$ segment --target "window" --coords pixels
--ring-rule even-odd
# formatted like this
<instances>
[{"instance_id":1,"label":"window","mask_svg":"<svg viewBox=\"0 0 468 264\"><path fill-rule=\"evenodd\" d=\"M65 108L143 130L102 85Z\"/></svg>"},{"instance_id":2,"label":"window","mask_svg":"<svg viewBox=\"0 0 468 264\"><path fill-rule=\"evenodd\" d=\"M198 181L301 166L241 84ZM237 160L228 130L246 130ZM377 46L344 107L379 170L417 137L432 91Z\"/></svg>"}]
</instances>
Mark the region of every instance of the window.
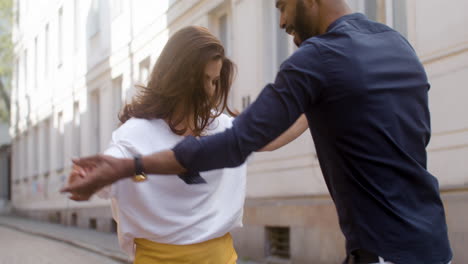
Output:
<instances>
[{"instance_id":1,"label":"window","mask_svg":"<svg viewBox=\"0 0 468 264\"><path fill-rule=\"evenodd\" d=\"M15 108L16 110L14 114L15 116L15 121L16 127L17 129L19 125L20 115L20 109L18 101L15 104Z\"/></svg>"},{"instance_id":2,"label":"window","mask_svg":"<svg viewBox=\"0 0 468 264\"><path fill-rule=\"evenodd\" d=\"M28 171L27 176L28 178L33 176L35 173L35 156L36 150L35 152L36 147L35 136L35 131L34 129L30 129L28 133L28 139L27 137L28 144L27 148L28 150L27 156L28 154Z\"/></svg>"},{"instance_id":3,"label":"window","mask_svg":"<svg viewBox=\"0 0 468 264\"><path fill-rule=\"evenodd\" d=\"M21 166L21 178L24 179L26 178L28 173L29 168L28 143L28 135L26 131L21 139L21 155L22 159L24 162L25 166Z\"/></svg>"},{"instance_id":4,"label":"window","mask_svg":"<svg viewBox=\"0 0 468 264\"><path fill-rule=\"evenodd\" d=\"M20 23L20 19L21 11L20 0L16 0L16 23L19 27Z\"/></svg>"},{"instance_id":5,"label":"window","mask_svg":"<svg viewBox=\"0 0 468 264\"><path fill-rule=\"evenodd\" d=\"M215 34L219 39L224 46L226 55L230 56L232 52L231 41L230 34L231 36L231 20L230 11L227 5L222 5L213 12L212 17L212 29Z\"/></svg>"},{"instance_id":6,"label":"window","mask_svg":"<svg viewBox=\"0 0 468 264\"><path fill-rule=\"evenodd\" d=\"M117 223L114 219L110 219L111 223L110 232L113 233L117 233Z\"/></svg>"},{"instance_id":7,"label":"window","mask_svg":"<svg viewBox=\"0 0 468 264\"><path fill-rule=\"evenodd\" d=\"M19 146L19 136L18 136L13 140L12 145L12 150L13 158L12 162L13 168L13 175L12 173L13 178L12 180L16 181L19 177L19 170L18 172L19 167L18 164L20 159L19 158L19 150L18 152Z\"/></svg>"},{"instance_id":8,"label":"window","mask_svg":"<svg viewBox=\"0 0 468 264\"><path fill-rule=\"evenodd\" d=\"M44 75L47 76L49 71L49 33L49 24L47 23L45 27L44 44Z\"/></svg>"},{"instance_id":9,"label":"window","mask_svg":"<svg viewBox=\"0 0 468 264\"><path fill-rule=\"evenodd\" d=\"M111 8L112 18L113 19L117 18L120 14L122 14L123 9L123 5L122 0L112 0L111 4Z\"/></svg>"},{"instance_id":10,"label":"window","mask_svg":"<svg viewBox=\"0 0 468 264\"><path fill-rule=\"evenodd\" d=\"M25 50L24 53L24 61L23 65L24 69L24 91L27 92L28 90L28 50Z\"/></svg>"},{"instance_id":11,"label":"window","mask_svg":"<svg viewBox=\"0 0 468 264\"><path fill-rule=\"evenodd\" d=\"M96 89L91 95L90 100L91 100L90 104L91 126L92 131L91 135L94 136L93 148L92 150L93 154L99 153L100 149L100 100L99 89Z\"/></svg>"},{"instance_id":12,"label":"window","mask_svg":"<svg viewBox=\"0 0 468 264\"><path fill-rule=\"evenodd\" d=\"M11 147L10 149L10 153L7 154L7 159L6 163L7 168L6 187L6 199L7 201L11 201L12 197L12 169L13 171L12 164L12 158Z\"/></svg>"},{"instance_id":13,"label":"window","mask_svg":"<svg viewBox=\"0 0 468 264\"><path fill-rule=\"evenodd\" d=\"M33 155L32 160L32 174L33 176L37 176L39 173L39 159L40 155L39 142L39 127L36 125L33 130L32 145L33 150L32 155Z\"/></svg>"},{"instance_id":14,"label":"window","mask_svg":"<svg viewBox=\"0 0 468 264\"><path fill-rule=\"evenodd\" d=\"M38 66L38 37L35 37L34 42L34 87L37 91L38 85L38 72L37 74Z\"/></svg>"},{"instance_id":15,"label":"window","mask_svg":"<svg viewBox=\"0 0 468 264\"><path fill-rule=\"evenodd\" d=\"M95 218L90 218L89 221L89 228L95 230L97 229L97 219Z\"/></svg>"},{"instance_id":16,"label":"window","mask_svg":"<svg viewBox=\"0 0 468 264\"><path fill-rule=\"evenodd\" d=\"M63 112L59 112L57 116L57 140L56 145L57 143L56 154L57 160L56 169L61 171L64 167L64 127Z\"/></svg>"},{"instance_id":17,"label":"window","mask_svg":"<svg viewBox=\"0 0 468 264\"><path fill-rule=\"evenodd\" d=\"M20 157L19 149L20 145L19 136L13 141L12 150L13 158L12 162L13 166L13 178L15 181L15 182L20 178L19 169L19 165L21 160Z\"/></svg>"},{"instance_id":18,"label":"window","mask_svg":"<svg viewBox=\"0 0 468 264\"><path fill-rule=\"evenodd\" d=\"M55 216L51 218L53 218L51 222L60 224L61 222L62 224L62 217L61 212L57 211L56 213L55 211Z\"/></svg>"},{"instance_id":19,"label":"window","mask_svg":"<svg viewBox=\"0 0 468 264\"><path fill-rule=\"evenodd\" d=\"M99 24L100 18L100 0L93 0L91 4L89 15L90 16L90 20L88 24L88 37L91 38L97 34L99 32L100 28L100 22Z\"/></svg>"},{"instance_id":20,"label":"window","mask_svg":"<svg viewBox=\"0 0 468 264\"><path fill-rule=\"evenodd\" d=\"M23 137L24 138L22 135L19 135L18 138L17 143L18 141L17 153L18 151L16 162L17 160L16 164L18 164L17 169L17 176L15 181L20 181L23 176L24 170L24 164L26 164L26 160L24 160ZM20 160L23 165L19 165L20 162Z\"/></svg>"},{"instance_id":21,"label":"window","mask_svg":"<svg viewBox=\"0 0 468 264\"><path fill-rule=\"evenodd\" d=\"M408 32L407 27L407 14L406 12L407 8L407 4L406 0L393 0L393 9L392 7L393 15L393 28L401 33L402 35L407 36Z\"/></svg>"},{"instance_id":22,"label":"window","mask_svg":"<svg viewBox=\"0 0 468 264\"><path fill-rule=\"evenodd\" d=\"M14 87L15 95L15 100L18 100L19 84L19 75L20 69L19 71L20 65L19 65L20 63L18 57L15 61L15 89ZM18 120L18 109L16 112L16 117ZM19 123L16 120L15 124Z\"/></svg>"},{"instance_id":23,"label":"window","mask_svg":"<svg viewBox=\"0 0 468 264\"><path fill-rule=\"evenodd\" d=\"M80 107L79 102L75 102L74 104L73 123L73 157L77 157L81 156L81 134L80 117L81 113L80 112Z\"/></svg>"},{"instance_id":24,"label":"window","mask_svg":"<svg viewBox=\"0 0 468 264\"><path fill-rule=\"evenodd\" d=\"M50 118L44 121L43 126L42 140L43 142L43 148L41 151L41 155L43 159L42 164L42 173L47 175L48 173L49 175L50 167L50 151L51 153L50 144L51 123Z\"/></svg>"},{"instance_id":25,"label":"window","mask_svg":"<svg viewBox=\"0 0 468 264\"><path fill-rule=\"evenodd\" d=\"M63 53L63 10L62 6L59 10L58 15L58 25L57 38L58 44L57 48L58 54L58 67L61 67L63 58L62 59Z\"/></svg>"},{"instance_id":26,"label":"window","mask_svg":"<svg viewBox=\"0 0 468 264\"><path fill-rule=\"evenodd\" d=\"M365 13L369 19L380 22L386 24L391 27L398 31L405 36L407 35L407 27L406 4L407 4L405 0L375 0L371 1L361 0L348 0L349 5L354 11L359 12Z\"/></svg>"},{"instance_id":27,"label":"window","mask_svg":"<svg viewBox=\"0 0 468 264\"><path fill-rule=\"evenodd\" d=\"M80 4L79 6L80 0L74 0L74 48L75 52L78 51L80 42Z\"/></svg>"},{"instance_id":28,"label":"window","mask_svg":"<svg viewBox=\"0 0 468 264\"><path fill-rule=\"evenodd\" d=\"M139 82L145 85L148 82L150 65L150 58L148 57L139 63Z\"/></svg>"},{"instance_id":29,"label":"window","mask_svg":"<svg viewBox=\"0 0 468 264\"><path fill-rule=\"evenodd\" d=\"M78 222L78 217L76 212L74 212L73 214L72 212L71 219L71 226L72 226L76 227Z\"/></svg>"},{"instance_id":30,"label":"window","mask_svg":"<svg viewBox=\"0 0 468 264\"><path fill-rule=\"evenodd\" d=\"M22 167L22 179L24 180L28 176L30 165L29 153L31 153L28 150L28 141L29 139L28 134L29 133L25 132L22 139L22 160L24 160L25 167Z\"/></svg>"},{"instance_id":31,"label":"window","mask_svg":"<svg viewBox=\"0 0 468 264\"><path fill-rule=\"evenodd\" d=\"M112 117L113 115L112 122L113 122L112 127L117 128L117 127L119 123L118 115L122 107L122 76L115 78L112 83L113 106Z\"/></svg>"},{"instance_id":32,"label":"window","mask_svg":"<svg viewBox=\"0 0 468 264\"><path fill-rule=\"evenodd\" d=\"M267 243L267 257L276 257L286 259L290 259L290 231L289 227L266 227Z\"/></svg>"},{"instance_id":33,"label":"window","mask_svg":"<svg viewBox=\"0 0 468 264\"><path fill-rule=\"evenodd\" d=\"M273 82L281 64L290 56L294 50L294 44L291 36L290 36L279 26L280 12L275 7L270 0L263 0L264 10L264 24L266 37L265 38L266 41L264 57L264 76L266 82Z\"/></svg>"},{"instance_id":34,"label":"window","mask_svg":"<svg viewBox=\"0 0 468 264\"><path fill-rule=\"evenodd\" d=\"M246 95L248 96L243 96L242 99L242 109L244 110L248 107L249 107L251 103L251 99L250 95Z\"/></svg>"},{"instance_id":35,"label":"window","mask_svg":"<svg viewBox=\"0 0 468 264\"><path fill-rule=\"evenodd\" d=\"M233 48L231 35L232 29L232 18L229 1L225 1L211 12L209 20L210 22L210 31L214 33L222 43L224 47L226 56L231 56ZM232 110L235 107L231 107L235 104L234 98L235 100L237 92L236 89L231 89L230 95L228 98L228 104Z\"/></svg>"},{"instance_id":36,"label":"window","mask_svg":"<svg viewBox=\"0 0 468 264\"><path fill-rule=\"evenodd\" d=\"M276 55L275 58L275 65L278 70L280 66L287 58L288 58L291 53L290 44L294 43L293 42L293 41L286 32L279 27L280 19L280 12L276 11L275 14L275 19L273 24L275 28L274 33L275 31L275 49L276 49L274 53Z\"/></svg>"},{"instance_id":37,"label":"window","mask_svg":"<svg viewBox=\"0 0 468 264\"><path fill-rule=\"evenodd\" d=\"M227 12L220 17L218 18L219 24L219 34L221 43L222 43L226 50L226 53L231 50L230 49L229 34L228 19Z\"/></svg>"}]
</instances>

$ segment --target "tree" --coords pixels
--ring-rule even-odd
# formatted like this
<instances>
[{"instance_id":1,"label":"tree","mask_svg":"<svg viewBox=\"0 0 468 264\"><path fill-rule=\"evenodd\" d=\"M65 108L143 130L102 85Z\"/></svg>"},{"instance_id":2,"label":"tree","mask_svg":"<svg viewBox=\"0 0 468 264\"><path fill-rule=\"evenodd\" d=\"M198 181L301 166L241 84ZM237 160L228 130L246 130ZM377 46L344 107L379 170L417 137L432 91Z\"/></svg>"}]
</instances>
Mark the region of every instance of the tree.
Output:
<instances>
[{"instance_id":1,"label":"tree","mask_svg":"<svg viewBox=\"0 0 468 264\"><path fill-rule=\"evenodd\" d=\"M11 31L12 27L13 11L13 4L12 0L0 0L0 121L9 122L10 104L10 99L11 83L13 59L13 47Z\"/></svg>"}]
</instances>

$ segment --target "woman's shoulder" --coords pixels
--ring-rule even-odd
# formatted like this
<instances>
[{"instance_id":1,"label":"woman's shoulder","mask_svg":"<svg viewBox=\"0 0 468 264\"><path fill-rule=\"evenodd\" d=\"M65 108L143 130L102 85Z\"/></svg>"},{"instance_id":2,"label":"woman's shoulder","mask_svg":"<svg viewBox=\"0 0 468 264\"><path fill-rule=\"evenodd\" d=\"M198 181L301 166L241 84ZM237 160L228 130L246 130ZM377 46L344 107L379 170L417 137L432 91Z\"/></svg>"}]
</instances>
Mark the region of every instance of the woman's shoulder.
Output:
<instances>
[{"instance_id":1,"label":"woman's shoulder","mask_svg":"<svg viewBox=\"0 0 468 264\"><path fill-rule=\"evenodd\" d=\"M114 141L127 140L137 138L145 138L156 133L165 131L165 122L160 119L151 119L135 118L131 118L128 120L114 131L112 137Z\"/></svg>"},{"instance_id":2,"label":"woman's shoulder","mask_svg":"<svg viewBox=\"0 0 468 264\"><path fill-rule=\"evenodd\" d=\"M209 134L214 133L218 133L224 131L224 130L229 128L232 127L232 123L234 119L234 118L222 113L222 114L215 118L208 128Z\"/></svg>"},{"instance_id":3,"label":"woman's shoulder","mask_svg":"<svg viewBox=\"0 0 468 264\"><path fill-rule=\"evenodd\" d=\"M224 128L228 128L231 127L234 119L234 117L232 117L226 114L222 113L218 118L218 119L222 124Z\"/></svg>"}]
</instances>

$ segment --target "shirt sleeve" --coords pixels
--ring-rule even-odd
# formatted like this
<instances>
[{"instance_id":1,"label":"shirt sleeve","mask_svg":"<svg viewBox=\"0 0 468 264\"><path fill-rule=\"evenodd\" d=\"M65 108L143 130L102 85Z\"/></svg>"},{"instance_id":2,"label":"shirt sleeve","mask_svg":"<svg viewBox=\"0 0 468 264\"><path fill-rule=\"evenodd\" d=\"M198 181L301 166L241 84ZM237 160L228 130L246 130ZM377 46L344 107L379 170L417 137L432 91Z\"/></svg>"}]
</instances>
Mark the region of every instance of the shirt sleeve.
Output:
<instances>
[{"instance_id":1,"label":"shirt sleeve","mask_svg":"<svg viewBox=\"0 0 468 264\"><path fill-rule=\"evenodd\" d=\"M104 152L105 153L102 154L111 156L117 158L128 158L132 157L131 153L127 149L124 144L121 144L112 142L109 146ZM116 188L115 183L107 186L98 191L96 194L99 198L105 199L109 199L116 196Z\"/></svg>"},{"instance_id":2,"label":"shirt sleeve","mask_svg":"<svg viewBox=\"0 0 468 264\"><path fill-rule=\"evenodd\" d=\"M274 83L266 86L253 104L234 120L233 127L221 133L199 139L189 136L182 141L173 148L177 160L191 173L229 167L236 167L242 164L251 153L265 146L290 127L302 113L309 111L312 104L317 102L325 79L320 69L324 66L320 64L319 52L313 47L305 51L297 52L282 65Z\"/></svg>"}]
</instances>

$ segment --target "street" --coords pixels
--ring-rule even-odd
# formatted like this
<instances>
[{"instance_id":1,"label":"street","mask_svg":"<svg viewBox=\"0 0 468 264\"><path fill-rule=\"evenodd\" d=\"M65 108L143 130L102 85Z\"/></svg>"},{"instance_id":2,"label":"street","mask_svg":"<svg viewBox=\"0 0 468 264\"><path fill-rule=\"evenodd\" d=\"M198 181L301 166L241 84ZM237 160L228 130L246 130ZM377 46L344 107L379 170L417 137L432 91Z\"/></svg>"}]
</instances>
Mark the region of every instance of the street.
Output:
<instances>
[{"instance_id":1,"label":"street","mask_svg":"<svg viewBox=\"0 0 468 264\"><path fill-rule=\"evenodd\" d=\"M113 264L122 263L106 257L67 244L36 236L0 226L0 264L27 264L31 263L38 264L64 264L62 263L73 264L92 263Z\"/></svg>"}]
</instances>

